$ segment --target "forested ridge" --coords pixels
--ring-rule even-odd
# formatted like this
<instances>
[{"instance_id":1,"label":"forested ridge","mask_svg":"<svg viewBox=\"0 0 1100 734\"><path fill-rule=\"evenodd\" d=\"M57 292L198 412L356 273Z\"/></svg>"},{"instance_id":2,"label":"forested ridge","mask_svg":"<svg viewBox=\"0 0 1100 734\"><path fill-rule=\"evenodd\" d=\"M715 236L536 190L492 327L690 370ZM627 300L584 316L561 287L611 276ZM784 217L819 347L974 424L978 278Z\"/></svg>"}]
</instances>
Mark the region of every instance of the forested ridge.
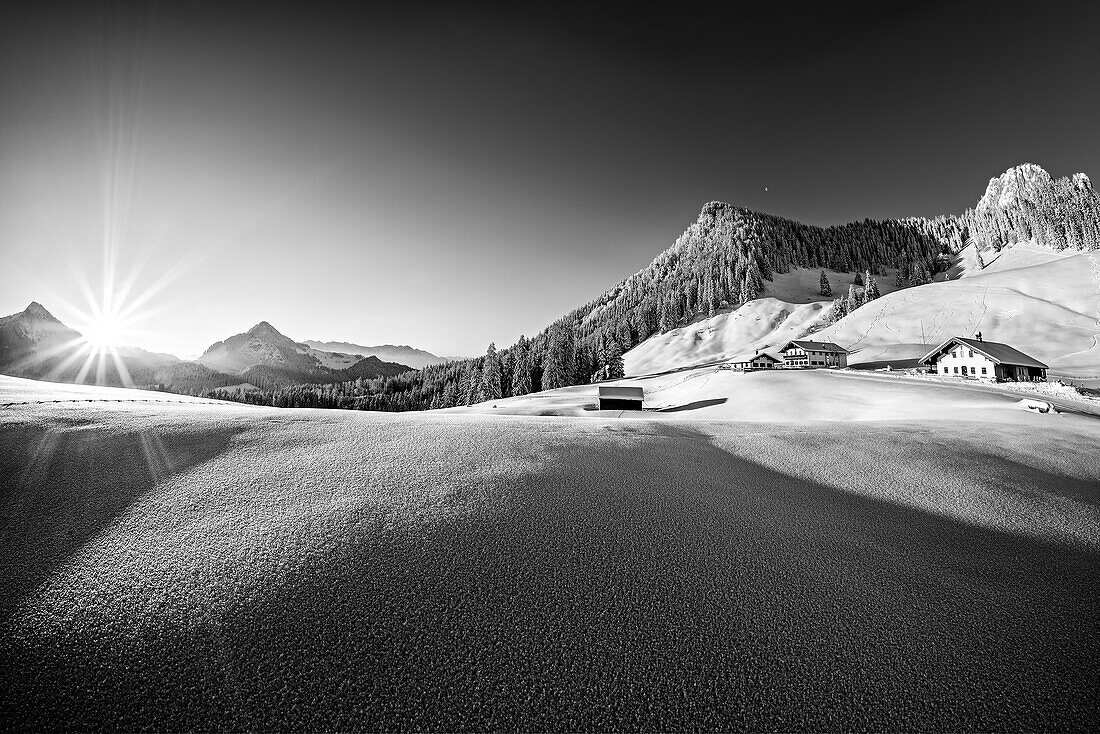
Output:
<instances>
[{"instance_id":1,"label":"forested ridge","mask_svg":"<svg viewBox=\"0 0 1100 734\"><path fill-rule=\"evenodd\" d=\"M1053 180L1038 166L1021 166L994 180L979 204L960 215L880 221L870 220L822 228L718 202L706 203L696 221L669 247L644 268L591 301L571 311L531 338L522 337L512 346L499 350L492 343L483 357L430 366L383 379L363 379L328 385L305 385L242 393L234 399L287 407L330 407L393 411L444 408L623 376L622 354L654 334L666 332L697 317L737 307L757 297L775 273L787 273L793 268L822 268L867 274L871 280L861 292L854 289L834 302L833 316L838 319L878 294L872 278L896 267L898 286L930 283L935 272L950 267L954 254L970 243L979 252L999 249L1012 242L1031 240L1056 248L1095 249L1100 241L1100 199L1084 174Z\"/></svg>"}]
</instances>

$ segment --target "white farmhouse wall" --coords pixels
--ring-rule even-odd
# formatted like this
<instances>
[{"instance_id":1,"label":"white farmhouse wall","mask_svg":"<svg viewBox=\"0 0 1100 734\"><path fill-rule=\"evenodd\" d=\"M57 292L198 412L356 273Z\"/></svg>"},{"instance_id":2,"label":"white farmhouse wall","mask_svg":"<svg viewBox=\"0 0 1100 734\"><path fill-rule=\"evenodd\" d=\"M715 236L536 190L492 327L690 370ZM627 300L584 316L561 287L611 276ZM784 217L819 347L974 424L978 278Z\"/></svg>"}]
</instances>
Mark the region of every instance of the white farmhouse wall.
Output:
<instances>
[{"instance_id":1,"label":"white farmhouse wall","mask_svg":"<svg viewBox=\"0 0 1100 734\"><path fill-rule=\"evenodd\" d=\"M951 350L937 359L936 368L936 373L942 376L967 376L994 380L996 375L995 363L987 357L966 346L955 345Z\"/></svg>"},{"instance_id":2,"label":"white farmhouse wall","mask_svg":"<svg viewBox=\"0 0 1100 734\"><path fill-rule=\"evenodd\" d=\"M802 366L815 367L825 367L830 366L847 367L847 355L843 353L810 350L794 347L784 353L785 359L789 362Z\"/></svg>"}]
</instances>

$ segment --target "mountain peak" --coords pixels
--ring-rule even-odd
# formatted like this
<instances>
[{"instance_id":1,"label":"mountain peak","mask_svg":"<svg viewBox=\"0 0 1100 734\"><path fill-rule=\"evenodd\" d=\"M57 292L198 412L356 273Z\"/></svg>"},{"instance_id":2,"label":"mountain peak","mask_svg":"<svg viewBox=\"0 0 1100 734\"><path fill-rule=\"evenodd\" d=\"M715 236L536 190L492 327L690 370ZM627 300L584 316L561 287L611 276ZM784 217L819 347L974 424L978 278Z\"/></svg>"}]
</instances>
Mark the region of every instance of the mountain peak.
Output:
<instances>
[{"instance_id":1,"label":"mountain peak","mask_svg":"<svg viewBox=\"0 0 1100 734\"><path fill-rule=\"evenodd\" d=\"M1022 200L1033 200L1038 192L1052 185L1053 180L1049 173L1037 164L1025 163L1010 168L1001 175L990 180L986 190L977 205L977 209L986 209L994 207L1010 207Z\"/></svg>"},{"instance_id":2,"label":"mountain peak","mask_svg":"<svg viewBox=\"0 0 1100 734\"><path fill-rule=\"evenodd\" d=\"M246 334L252 336L273 335L284 336L267 321L261 321L247 331Z\"/></svg>"},{"instance_id":3,"label":"mountain peak","mask_svg":"<svg viewBox=\"0 0 1100 734\"><path fill-rule=\"evenodd\" d=\"M32 301L24 310L22 314L28 317L60 323L56 317L37 301Z\"/></svg>"}]
</instances>

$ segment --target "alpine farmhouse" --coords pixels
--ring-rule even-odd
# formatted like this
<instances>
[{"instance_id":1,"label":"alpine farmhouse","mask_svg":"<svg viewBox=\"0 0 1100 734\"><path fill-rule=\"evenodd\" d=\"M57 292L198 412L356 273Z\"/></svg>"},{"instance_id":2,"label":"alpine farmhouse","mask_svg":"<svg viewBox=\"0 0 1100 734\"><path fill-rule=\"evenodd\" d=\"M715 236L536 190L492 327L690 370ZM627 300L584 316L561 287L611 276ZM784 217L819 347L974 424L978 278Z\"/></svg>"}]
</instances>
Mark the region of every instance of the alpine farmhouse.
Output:
<instances>
[{"instance_id":1,"label":"alpine farmhouse","mask_svg":"<svg viewBox=\"0 0 1100 734\"><path fill-rule=\"evenodd\" d=\"M927 365L930 373L945 376L970 377L998 381L1045 381L1048 366L1032 357L1006 344L962 337L953 337L937 347L922 358L918 363Z\"/></svg>"},{"instance_id":2,"label":"alpine farmhouse","mask_svg":"<svg viewBox=\"0 0 1100 734\"><path fill-rule=\"evenodd\" d=\"M767 369L774 369L782 365L782 360L772 355L765 352L758 351L754 354L750 355L741 355L727 359L721 368L744 371L749 371Z\"/></svg>"},{"instance_id":3,"label":"alpine farmhouse","mask_svg":"<svg viewBox=\"0 0 1100 734\"><path fill-rule=\"evenodd\" d=\"M783 357L784 367L791 368L837 367L842 368L847 367L847 357L849 353L846 349L832 342L820 342L805 340L794 340L787 343L780 351Z\"/></svg>"}]
</instances>

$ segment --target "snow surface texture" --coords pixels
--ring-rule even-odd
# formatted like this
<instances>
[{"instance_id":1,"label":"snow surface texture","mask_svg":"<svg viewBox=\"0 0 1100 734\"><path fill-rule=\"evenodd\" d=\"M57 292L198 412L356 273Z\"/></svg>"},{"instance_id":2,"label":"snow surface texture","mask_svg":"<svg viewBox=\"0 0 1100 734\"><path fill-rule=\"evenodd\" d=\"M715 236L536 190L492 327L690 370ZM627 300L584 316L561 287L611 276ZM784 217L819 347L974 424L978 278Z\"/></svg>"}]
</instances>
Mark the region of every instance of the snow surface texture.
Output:
<instances>
[{"instance_id":1,"label":"snow surface texture","mask_svg":"<svg viewBox=\"0 0 1100 734\"><path fill-rule=\"evenodd\" d=\"M951 280L889 292L832 325L822 329L832 308L822 303L794 303L767 297L755 300L731 313L724 313L650 338L623 356L628 375L641 375L721 361L735 355L779 348L789 340L812 333L815 339L835 342L851 350L849 364L917 358L952 336L970 336L980 330L986 340L1007 343L1051 365L1050 375L1089 379L1100 375L1100 257L1095 253L1056 253L1048 249L1024 245L1006 249L984 269L978 269L976 257L963 252Z\"/></svg>"},{"instance_id":2,"label":"snow surface texture","mask_svg":"<svg viewBox=\"0 0 1100 734\"><path fill-rule=\"evenodd\" d=\"M0 412L0 475L4 476L0 532L0 700L9 727L31 729L463 730L762 729L918 730L1086 729L1095 723L1100 591L1100 434L1094 420L1014 409L1012 423L999 430L959 409L953 420L799 424L290 410L200 403L41 402L66 396L58 386L0 377L0 402L39 399ZM115 391L65 385L109 399Z\"/></svg>"}]
</instances>

